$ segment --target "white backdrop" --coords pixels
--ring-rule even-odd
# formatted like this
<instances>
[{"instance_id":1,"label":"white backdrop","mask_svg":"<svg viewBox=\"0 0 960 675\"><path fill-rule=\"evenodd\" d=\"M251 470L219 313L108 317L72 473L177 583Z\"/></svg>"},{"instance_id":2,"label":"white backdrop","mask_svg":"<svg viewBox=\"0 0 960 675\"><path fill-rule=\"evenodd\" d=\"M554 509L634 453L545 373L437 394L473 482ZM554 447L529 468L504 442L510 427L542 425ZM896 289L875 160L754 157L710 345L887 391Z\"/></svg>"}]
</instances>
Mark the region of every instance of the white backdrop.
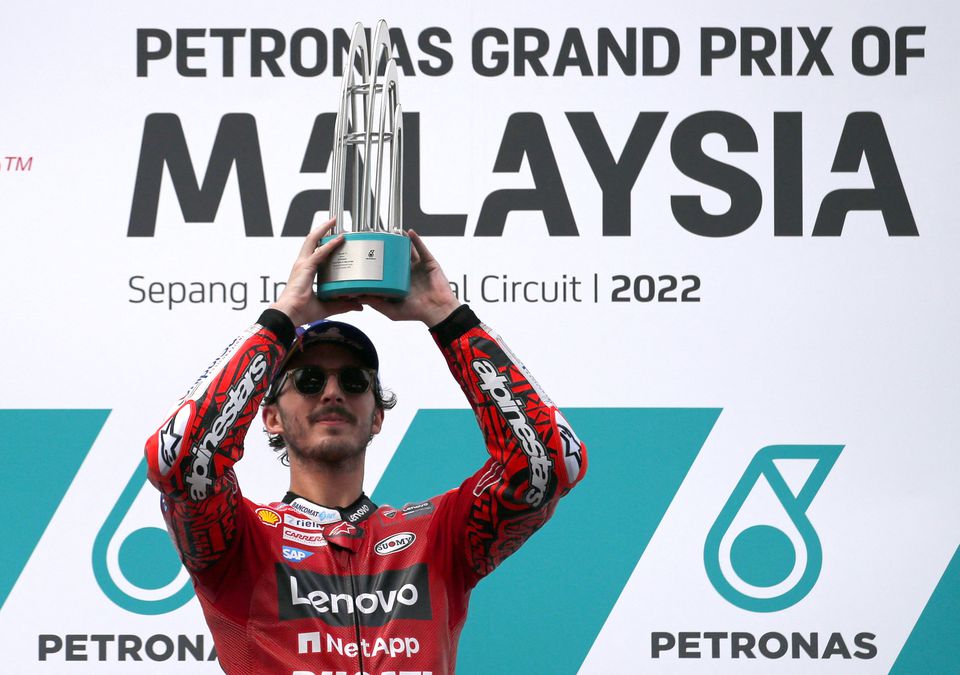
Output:
<instances>
[{"instance_id":1,"label":"white backdrop","mask_svg":"<svg viewBox=\"0 0 960 675\"><path fill-rule=\"evenodd\" d=\"M68 660L66 648L40 659L41 635L198 635L206 632L196 601L152 616L116 605L97 582L91 560L93 542L139 462L145 437L211 358L261 312L260 276L284 280L300 240L280 235L290 202L300 191L328 188L329 175L299 171L316 115L334 111L340 83L330 64L315 78L295 74L288 49L277 61L285 76L250 76L252 29L273 28L289 39L302 27L325 33L382 17L401 30L411 57L447 71L401 73L401 101L420 120L421 207L429 214L466 214L466 235L429 237L428 244L480 316L501 333L562 408L723 408L582 665L579 672L885 672L892 667L960 543L959 362L956 350L959 230L956 208L958 80L954 56L959 13L948 3L926 1L896 4L813 2L790 8L757 3L485 3L465 9L448 3L271 5L247 2L71 5L40 0L0 9L0 265L7 329L0 410L110 410L70 485L44 501L60 505L51 516L38 516L31 495L45 484L57 448L32 447L27 473L5 474L3 493L14 505L10 526L50 517L24 566L5 544L9 583L0 613L5 672L218 672L215 664L121 660L117 649L88 640L84 659ZM721 597L705 573L703 541L757 450L770 445L844 446L807 512L823 548L822 572L810 594L779 612L750 612ZM186 222L168 172L163 175L153 236L127 236L146 118L157 112L178 116L198 180L202 180L222 116L243 112L255 118L274 236L246 237L235 171L231 171L213 222ZM366 491L372 492L418 410L466 406L425 332L414 325L393 325L370 311L349 317L378 341L385 380L401 397L369 455ZM763 198L758 218L741 233L709 238L684 229L671 208L671 196L699 195L706 213L723 214L732 204L728 194L681 172L670 146L690 136L690 117L711 110L738 116L756 137L756 151L733 152L716 132L702 140L705 154L750 174ZM535 156L513 173L493 170L510 118L519 112L542 118L578 233L552 237L542 211L511 213L500 236L475 236L482 205L494 191L534 188ZM917 236L890 236L908 225L874 208L847 214L840 237L811 235L824 196L835 190L875 187L877 167L862 160L856 173L830 171L849 115L878 114L915 223ZM667 114L631 191L629 236L603 236L601 190L566 115L590 111L617 160L640 112ZM853 652L855 634L874 633L871 658L732 658L727 646L716 659L703 640L700 658L680 659L677 647L654 658L651 634L683 631L842 635ZM701 28L726 27L739 39L743 28L792 29L794 73L808 54L797 28L830 26L822 54L833 73L784 74L779 50L770 60L776 74L741 74L740 53L714 61L712 75L701 72ZM490 26L504 31L514 48L515 29L537 28L550 37L543 67L554 73L568 29L580 29L586 57L561 75L514 74L515 53L506 74L482 77L470 51L475 35ZM802 115L802 236L774 236L775 113ZM612 58L607 76L598 76L597 32L606 27L621 45L645 27L669 28L678 38L679 61L668 75L625 74ZM697 276L699 302L613 301L616 276ZM238 472L247 496L266 502L282 496L287 478L255 429ZM131 286L214 281L247 286L246 301L148 302ZM207 73L189 78L178 73L176 50L137 76L137 29L176 32L194 27L207 33L185 39L184 65ZM491 275L512 281L580 280L579 295L564 302L507 301L480 281ZM871 25L890 36L891 67L874 77L855 71L851 45L857 30ZM146 485L125 517L121 532L160 523L155 492ZM209 36L217 27L246 29L234 43L234 77L224 77L223 40ZM434 45L453 60L446 66L416 43L433 26L450 36ZM905 74L895 74L897 28L924 27L906 40ZM593 463L604 463L604 443L585 437ZM797 155L781 142L781 171ZM881 55L869 39L864 59L872 65ZM654 63L666 64L666 42L657 42ZM850 122L851 139L869 120L861 115ZM0 447L8 465L21 446Z\"/></svg>"}]
</instances>

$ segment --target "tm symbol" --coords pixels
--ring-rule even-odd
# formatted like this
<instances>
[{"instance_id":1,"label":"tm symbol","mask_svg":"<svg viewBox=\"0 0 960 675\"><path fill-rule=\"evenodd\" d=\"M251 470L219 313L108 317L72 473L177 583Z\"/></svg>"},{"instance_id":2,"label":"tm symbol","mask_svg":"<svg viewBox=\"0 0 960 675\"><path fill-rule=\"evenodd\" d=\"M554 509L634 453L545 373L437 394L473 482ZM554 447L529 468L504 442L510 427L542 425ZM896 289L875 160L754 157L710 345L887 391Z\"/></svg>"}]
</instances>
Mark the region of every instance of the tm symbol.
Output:
<instances>
[{"instance_id":1,"label":"tm symbol","mask_svg":"<svg viewBox=\"0 0 960 675\"><path fill-rule=\"evenodd\" d=\"M4 168L5 164L5 170L9 172L28 172L32 170L33 157L13 156L7 156L3 157L4 162L0 162L0 169Z\"/></svg>"}]
</instances>

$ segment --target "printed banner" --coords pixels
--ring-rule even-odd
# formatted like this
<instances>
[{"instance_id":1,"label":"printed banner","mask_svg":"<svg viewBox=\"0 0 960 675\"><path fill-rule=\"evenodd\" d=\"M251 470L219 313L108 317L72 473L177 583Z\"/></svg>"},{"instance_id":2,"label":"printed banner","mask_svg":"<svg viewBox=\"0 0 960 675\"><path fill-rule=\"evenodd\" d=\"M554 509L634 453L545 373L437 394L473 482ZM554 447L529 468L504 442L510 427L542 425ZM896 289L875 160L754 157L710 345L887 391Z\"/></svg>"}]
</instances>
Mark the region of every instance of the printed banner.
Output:
<instances>
[{"instance_id":1,"label":"printed banner","mask_svg":"<svg viewBox=\"0 0 960 675\"><path fill-rule=\"evenodd\" d=\"M281 292L303 236L328 217L334 121L353 23L388 20L398 67L405 139L402 224L420 233L447 273L453 289L520 357L590 449L590 471L548 524L474 591L457 661L460 673L954 672L960 660L956 606L960 597L959 359L957 355L960 223L951 199L958 170L960 87L954 56L960 9L928 0L902 4L808 2L801 7L691 0L656 6L614 2L564 3L273 5L248 2L131 6L103 1L74 5L44 1L5 6L0 22L3 98L0 114L0 260L8 325L0 406L1 497L14 509L0 524L0 629L6 673L217 673L216 652L189 580L165 532L157 492L146 480L143 445L191 383ZM384 383L399 396L367 454L365 490L377 504L415 504L460 484L486 457L475 419L423 326L391 322L370 308L343 316L375 339ZM289 477L256 421L236 472L245 495L265 505L284 496ZM310 552L293 541L284 554L292 569ZM303 648L328 650L329 638L321 629ZM385 553L411 543L400 537L382 542ZM302 576L304 593L328 582Z\"/></svg>"}]
</instances>

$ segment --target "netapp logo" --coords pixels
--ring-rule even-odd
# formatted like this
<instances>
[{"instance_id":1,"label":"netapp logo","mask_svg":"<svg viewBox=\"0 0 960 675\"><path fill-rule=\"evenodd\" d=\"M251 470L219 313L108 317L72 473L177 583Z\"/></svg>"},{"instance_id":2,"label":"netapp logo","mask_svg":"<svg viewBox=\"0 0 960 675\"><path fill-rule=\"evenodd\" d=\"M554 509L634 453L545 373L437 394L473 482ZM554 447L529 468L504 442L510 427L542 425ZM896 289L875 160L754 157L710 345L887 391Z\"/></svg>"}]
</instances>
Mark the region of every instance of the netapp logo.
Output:
<instances>
[{"instance_id":1,"label":"netapp logo","mask_svg":"<svg viewBox=\"0 0 960 675\"><path fill-rule=\"evenodd\" d=\"M276 567L278 590L279 620L317 618L331 626L350 626L357 619L362 626L382 626L395 619L429 620L432 615L429 591L427 565L422 563L400 570L393 570L377 575L347 577L318 574L277 563Z\"/></svg>"}]
</instances>

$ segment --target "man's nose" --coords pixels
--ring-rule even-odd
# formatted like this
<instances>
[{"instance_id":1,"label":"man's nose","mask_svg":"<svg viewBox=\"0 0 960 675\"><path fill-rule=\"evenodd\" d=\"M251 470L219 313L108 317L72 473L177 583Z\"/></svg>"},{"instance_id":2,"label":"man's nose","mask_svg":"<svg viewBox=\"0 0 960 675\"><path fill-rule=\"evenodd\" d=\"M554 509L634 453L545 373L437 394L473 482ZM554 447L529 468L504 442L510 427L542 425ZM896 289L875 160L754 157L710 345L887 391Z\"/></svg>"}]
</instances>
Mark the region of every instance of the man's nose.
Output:
<instances>
[{"instance_id":1,"label":"man's nose","mask_svg":"<svg viewBox=\"0 0 960 675\"><path fill-rule=\"evenodd\" d=\"M340 388L338 376L337 374L330 373L327 377L321 396L321 401L342 401L344 398L343 392Z\"/></svg>"}]
</instances>

